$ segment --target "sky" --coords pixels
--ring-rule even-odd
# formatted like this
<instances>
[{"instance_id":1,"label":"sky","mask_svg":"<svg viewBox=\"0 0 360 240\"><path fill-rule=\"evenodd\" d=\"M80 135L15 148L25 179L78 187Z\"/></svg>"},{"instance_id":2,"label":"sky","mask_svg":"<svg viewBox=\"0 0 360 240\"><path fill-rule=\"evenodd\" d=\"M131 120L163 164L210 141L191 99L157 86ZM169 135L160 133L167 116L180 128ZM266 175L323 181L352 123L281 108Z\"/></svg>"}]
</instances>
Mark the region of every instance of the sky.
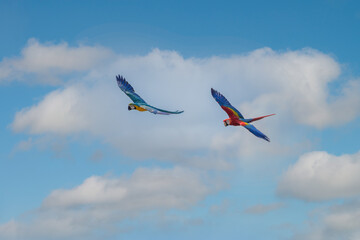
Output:
<instances>
[{"instance_id":1,"label":"sky","mask_svg":"<svg viewBox=\"0 0 360 240\"><path fill-rule=\"evenodd\" d=\"M39 1L0 0L0 144L0 239L56 239L234 239L303 240L360 239L360 153L358 137L360 133L360 77L359 44L360 2L347 0L295 1ZM247 118L276 113L253 124L270 138L271 143L256 137L241 127L224 127L222 120L228 117L211 96L210 88L218 90ZM184 110L183 114L166 116L127 110L130 99L118 88L115 77L122 74L141 97L151 105L168 110Z\"/></svg>"}]
</instances>

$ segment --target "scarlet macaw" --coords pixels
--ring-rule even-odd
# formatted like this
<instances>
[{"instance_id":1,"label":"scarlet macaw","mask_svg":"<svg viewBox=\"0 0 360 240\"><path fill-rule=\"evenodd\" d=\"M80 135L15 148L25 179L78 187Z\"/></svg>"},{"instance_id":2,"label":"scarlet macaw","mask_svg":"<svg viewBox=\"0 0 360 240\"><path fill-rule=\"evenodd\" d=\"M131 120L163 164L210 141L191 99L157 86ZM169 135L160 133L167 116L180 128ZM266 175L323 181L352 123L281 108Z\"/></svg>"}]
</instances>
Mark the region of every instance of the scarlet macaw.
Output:
<instances>
[{"instance_id":1,"label":"scarlet macaw","mask_svg":"<svg viewBox=\"0 0 360 240\"><path fill-rule=\"evenodd\" d=\"M255 118L245 119L241 113L234 107L233 107L227 99L220 93L212 88L211 87L211 91L212 95L224 111L228 114L229 118L224 120L223 120L225 127L229 125L238 126L242 126L244 127L256 136L270 142L270 139L264 134L257 129L251 124L250 123L261 119L267 117L271 116L276 114L272 114Z\"/></svg>"},{"instance_id":2,"label":"scarlet macaw","mask_svg":"<svg viewBox=\"0 0 360 240\"><path fill-rule=\"evenodd\" d=\"M168 115L171 114L179 114L183 112L184 111L176 111L174 112L160 109L147 104L134 90L132 86L128 83L124 77L120 75L119 75L117 76L116 77L117 83L120 89L129 97L130 97L133 102L128 105L128 110L148 111L154 114Z\"/></svg>"}]
</instances>

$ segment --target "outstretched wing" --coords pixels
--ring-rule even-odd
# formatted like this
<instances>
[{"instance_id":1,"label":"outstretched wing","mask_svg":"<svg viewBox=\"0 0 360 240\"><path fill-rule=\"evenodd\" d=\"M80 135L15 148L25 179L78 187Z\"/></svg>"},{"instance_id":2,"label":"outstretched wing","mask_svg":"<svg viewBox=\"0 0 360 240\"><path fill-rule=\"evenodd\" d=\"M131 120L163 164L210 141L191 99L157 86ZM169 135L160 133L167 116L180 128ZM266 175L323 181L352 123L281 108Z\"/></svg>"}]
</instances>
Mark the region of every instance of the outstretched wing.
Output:
<instances>
[{"instance_id":1,"label":"outstretched wing","mask_svg":"<svg viewBox=\"0 0 360 240\"><path fill-rule=\"evenodd\" d=\"M145 109L154 114L168 115L173 114L179 114L183 112L184 111L169 111L161 109L148 105L142 105L141 107Z\"/></svg>"},{"instance_id":2,"label":"outstretched wing","mask_svg":"<svg viewBox=\"0 0 360 240\"><path fill-rule=\"evenodd\" d=\"M142 104L146 104L146 102L137 94L135 92L133 88L126 80L123 76L119 75L117 76L116 77L117 83L120 89L128 96L129 96L134 103Z\"/></svg>"},{"instance_id":3,"label":"outstretched wing","mask_svg":"<svg viewBox=\"0 0 360 240\"><path fill-rule=\"evenodd\" d=\"M214 98L225 112L227 113L230 118L235 118L242 119L244 118L242 114L234 107L233 107L227 99L220 93L212 88L211 87L211 91L212 95Z\"/></svg>"},{"instance_id":4,"label":"outstretched wing","mask_svg":"<svg viewBox=\"0 0 360 240\"><path fill-rule=\"evenodd\" d=\"M245 125L244 127L256 136L265 140L269 142L270 142L270 139L264 134L252 125L250 124Z\"/></svg>"}]
</instances>

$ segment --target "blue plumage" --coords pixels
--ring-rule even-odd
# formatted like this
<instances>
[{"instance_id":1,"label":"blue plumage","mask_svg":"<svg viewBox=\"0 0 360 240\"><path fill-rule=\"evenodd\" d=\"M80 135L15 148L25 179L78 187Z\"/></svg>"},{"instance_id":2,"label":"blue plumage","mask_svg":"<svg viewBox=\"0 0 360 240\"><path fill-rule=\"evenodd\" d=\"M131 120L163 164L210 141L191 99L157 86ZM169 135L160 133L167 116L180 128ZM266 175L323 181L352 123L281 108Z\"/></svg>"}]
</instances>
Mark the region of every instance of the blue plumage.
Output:
<instances>
[{"instance_id":1,"label":"blue plumage","mask_svg":"<svg viewBox=\"0 0 360 240\"><path fill-rule=\"evenodd\" d=\"M265 140L269 142L270 142L270 140L266 135L261 132L251 124L248 124L244 126L244 127L256 136Z\"/></svg>"},{"instance_id":2,"label":"blue plumage","mask_svg":"<svg viewBox=\"0 0 360 240\"><path fill-rule=\"evenodd\" d=\"M123 76L119 75L117 76L116 77L117 83L120 89L129 97L130 97L133 102L133 103L129 104L128 108L129 110L148 111L154 114L159 114L163 115L176 114L182 113L184 111L174 111L174 112L161 109L152 106L147 104L135 91L133 87L129 84Z\"/></svg>"},{"instance_id":3,"label":"blue plumage","mask_svg":"<svg viewBox=\"0 0 360 240\"><path fill-rule=\"evenodd\" d=\"M123 76L119 75L117 77L116 75L117 83L118 85L121 90L128 96L129 96L134 103L145 104L147 104L146 103L139 95L135 93L134 89L126 80Z\"/></svg>"},{"instance_id":4,"label":"blue plumage","mask_svg":"<svg viewBox=\"0 0 360 240\"><path fill-rule=\"evenodd\" d=\"M211 91L212 95L214 98L218 103L221 107L227 107L231 109L236 112L241 119L243 119L244 118L242 114L234 107L233 107L227 99L219 92L212 88L211 87Z\"/></svg>"},{"instance_id":5,"label":"blue plumage","mask_svg":"<svg viewBox=\"0 0 360 240\"><path fill-rule=\"evenodd\" d=\"M121 90L131 92L135 92L133 88L126 80L123 76L120 75L116 76L116 77L118 85L119 86Z\"/></svg>"}]
</instances>

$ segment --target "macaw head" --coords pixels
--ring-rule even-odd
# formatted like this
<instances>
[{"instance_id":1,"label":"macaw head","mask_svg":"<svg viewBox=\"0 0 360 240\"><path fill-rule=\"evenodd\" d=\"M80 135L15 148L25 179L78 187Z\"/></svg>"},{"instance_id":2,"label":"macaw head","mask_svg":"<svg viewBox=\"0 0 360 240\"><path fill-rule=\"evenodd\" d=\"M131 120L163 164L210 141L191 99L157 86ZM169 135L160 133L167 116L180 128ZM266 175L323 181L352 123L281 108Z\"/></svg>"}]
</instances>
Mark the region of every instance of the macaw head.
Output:
<instances>
[{"instance_id":1,"label":"macaw head","mask_svg":"<svg viewBox=\"0 0 360 240\"><path fill-rule=\"evenodd\" d=\"M128 108L129 112L131 110L135 110L136 108L135 104L131 103L128 105Z\"/></svg>"},{"instance_id":2,"label":"macaw head","mask_svg":"<svg viewBox=\"0 0 360 240\"><path fill-rule=\"evenodd\" d=\"M224 125L226 128L229 124L230 126L230 119L225 119L224 121L223 119Z\"/></svg>"}]
</instances>

